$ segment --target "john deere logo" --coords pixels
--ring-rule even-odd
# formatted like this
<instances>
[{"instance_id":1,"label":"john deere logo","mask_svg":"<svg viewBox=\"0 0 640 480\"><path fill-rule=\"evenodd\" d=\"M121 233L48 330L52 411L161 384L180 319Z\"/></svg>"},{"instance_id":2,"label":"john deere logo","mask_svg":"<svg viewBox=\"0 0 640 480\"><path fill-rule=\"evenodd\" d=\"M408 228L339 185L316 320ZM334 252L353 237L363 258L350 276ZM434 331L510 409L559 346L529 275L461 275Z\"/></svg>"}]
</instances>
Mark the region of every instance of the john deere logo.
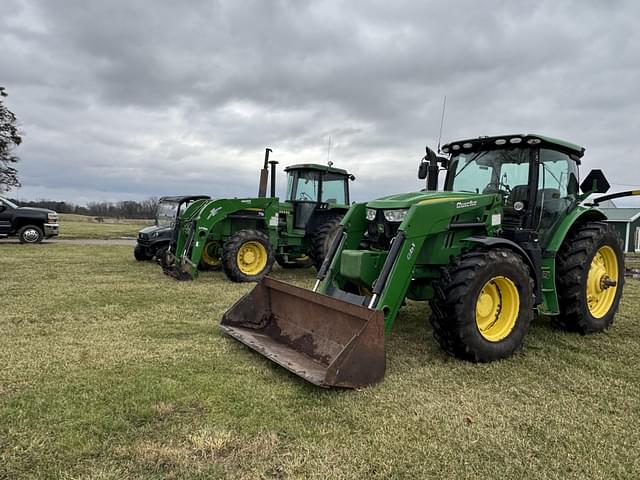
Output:
<instances>
[{"instance_id":1,"label":"john deere logo","mask_svg":"<svg viewBox=\"0 0 640 480\"><path fill-rule=\"evenodd\" d=\"M477 201L471 200L463 202L457 202L456 204L456 208L459 209L464 208L473 207L477 206Z\"/></svg>"},{"instance_id":2,"label":"john deere logo","mask_svg":"<svg viewBox=\"0 0 640 480\"><path fill-rule=\"evenodd\" d=\"M218 207L211 210L209 216L208 215L207 219L210 219L216 215L222 208L223 207Z\"/></svg>"}]
</instances>

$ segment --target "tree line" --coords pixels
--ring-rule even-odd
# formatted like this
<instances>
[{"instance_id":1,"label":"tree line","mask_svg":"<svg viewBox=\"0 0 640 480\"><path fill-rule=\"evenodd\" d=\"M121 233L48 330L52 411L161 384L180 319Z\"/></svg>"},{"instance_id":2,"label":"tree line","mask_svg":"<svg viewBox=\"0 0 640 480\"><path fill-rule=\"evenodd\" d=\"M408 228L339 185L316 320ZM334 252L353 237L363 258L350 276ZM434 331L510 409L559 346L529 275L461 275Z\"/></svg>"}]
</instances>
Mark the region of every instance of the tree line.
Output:
<instances>
[{"instance_id":1,"label":"tree line","mask_svg":"<svg viewBox=\"0 0 640 480\"><path fill-rule=\"evenodd\" d=\"M148 219L155 218L157 213L159 201L158 197L152 197L146 200L140 201L100 202L89 202L86 206L82 206L67 202L47 200L25 201L11 200L23 207L30 207L45 208L53 210L59 213L66 213L100 217L124 218L139 219Z\"/></svg>"}]
</instances>

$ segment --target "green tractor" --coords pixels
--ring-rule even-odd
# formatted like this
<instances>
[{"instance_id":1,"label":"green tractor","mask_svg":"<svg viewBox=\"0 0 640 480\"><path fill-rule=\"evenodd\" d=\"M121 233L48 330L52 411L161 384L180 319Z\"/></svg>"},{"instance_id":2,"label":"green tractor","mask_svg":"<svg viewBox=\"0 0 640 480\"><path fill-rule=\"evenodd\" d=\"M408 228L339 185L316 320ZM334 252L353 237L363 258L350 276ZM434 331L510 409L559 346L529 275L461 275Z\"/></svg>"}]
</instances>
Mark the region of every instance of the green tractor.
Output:
<instances>
[{"instance_id":1,"label":"green tractor","mask_svg":"<svg viewBox=\"0 0 640 480\"><path fill-rule=\"evenodd\" d=\"M287 167L287 198L283 203L276 196L275 176L277 161L269 160L271 149L266 149L257 198L212 199L195 201L183 212L176 223L170 248L162 263L164 272L181 280L190 280L198 275L198 266L211 269L221 268L229 279L236 282L258 281L269 272L275 261L284 268L320 267L338 229L342 218L349 208L349 181L356 178L344 170L327 165L300 164ZM271 165L271 194L267 197L268 169Z\"/></svg>"},{"instance_id":2,"label":"green tractor","mask_svg":"<svg viewBox=\"0 0 640 480\"><path fill-rule=\"evenodd\" d=\"M320 270L312 292L267 277L224 314L220 327L228 334L305 379L319 386L362 387L381 381L385 371L384 335L389 333L405 299L429 301L434 337L447 354L477 363L508 358L520 349L535 313L551 316L557 327L584 334L606 330L614 320L623 290L624 259L619 240L601 211L584 201L593 193L604 193L609 186L600 170L592 171L579 188L578 168L585 149L577 145L539 135L509 135L456 141L443 147L444 158L428 149L419 169L419 177L427 179L427 190L395 195L351 206ZM438 173L445 169L444 191L437 191Z\"/></svg>"}]
</instances>

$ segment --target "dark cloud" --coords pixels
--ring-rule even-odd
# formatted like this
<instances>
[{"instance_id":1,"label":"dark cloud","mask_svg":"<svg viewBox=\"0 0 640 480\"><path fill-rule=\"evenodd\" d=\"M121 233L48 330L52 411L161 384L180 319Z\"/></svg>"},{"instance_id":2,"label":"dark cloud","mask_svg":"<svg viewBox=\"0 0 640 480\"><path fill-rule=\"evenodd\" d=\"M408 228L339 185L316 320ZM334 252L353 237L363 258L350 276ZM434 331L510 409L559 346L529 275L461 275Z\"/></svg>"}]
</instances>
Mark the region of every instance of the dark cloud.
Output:
<instances>
[{"instance_id":1,"label":"dark cloud","mask_svg":"<svg viewBox=\"0 0 640 480\"><path fill-rule=\"evenodd\" d=\"M5 0L0 25L4 57L0 61L0 83L8 87L10 106L20 117L25 138L21 153L22 196L85 201L107 199L139 198L166 193L203 192L223 196L254 194L263 148L271 145L282 164L304 161L326 162L328 139L333 142L332 161L356 172L355 196L363 198L420 187L416 174L417 160L426 143L437 144L442 97L448 95L445 139L509 132L541 132L587 146L586 168L603 166L614 184L640 184L630 173L635 170L635 138L639 129L640 37L635 24L640 12L640 4L633 1L458 1L454 2L275 0L165 2Z\"/></svg>"}]
</instances>

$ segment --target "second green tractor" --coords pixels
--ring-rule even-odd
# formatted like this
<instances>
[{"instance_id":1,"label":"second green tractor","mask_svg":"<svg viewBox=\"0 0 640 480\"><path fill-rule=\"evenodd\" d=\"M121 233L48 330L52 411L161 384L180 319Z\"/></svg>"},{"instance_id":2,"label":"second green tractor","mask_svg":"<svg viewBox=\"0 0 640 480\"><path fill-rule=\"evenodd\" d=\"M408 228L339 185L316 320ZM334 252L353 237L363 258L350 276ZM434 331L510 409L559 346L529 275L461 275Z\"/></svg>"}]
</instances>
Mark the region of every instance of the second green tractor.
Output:
<instances>
[{"instance_id":1,"label":"second green tractor","mask_svg":"<svg viewBox=\"0 0 640 480\"><path fill-rule=\"evenodd\" d=\"M330 165L300 164L286 167L287 179L286 199L282 202L276 195L275 175L277 162L269 159L271 149L266 149L263 169L260 176L258 196L253 198L205 199L195 201L181 214L175 226L173 237L168 253L162 261L164 272L181 280L189 280L198 276L198 265L210 269L222 269L229 279L236 282L250 282L259 280L270 271L275 261L284 268L320 267L343 218L349 207L349 182L356 177L343 170ZM271 191L267 197L270 165Z\"/></svg>"}]
</instances>

